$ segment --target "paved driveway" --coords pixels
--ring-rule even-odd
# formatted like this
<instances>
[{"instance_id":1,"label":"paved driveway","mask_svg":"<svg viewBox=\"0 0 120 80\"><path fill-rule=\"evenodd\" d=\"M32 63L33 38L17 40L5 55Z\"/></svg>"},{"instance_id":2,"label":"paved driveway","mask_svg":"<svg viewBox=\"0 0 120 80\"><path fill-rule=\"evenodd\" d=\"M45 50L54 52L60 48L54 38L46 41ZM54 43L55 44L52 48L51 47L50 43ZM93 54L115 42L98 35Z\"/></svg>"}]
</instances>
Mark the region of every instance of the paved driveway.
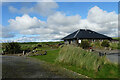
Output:
<instances>
[{"instance_id":1,"label":"paved driveway","mask_svg":"<svg viewBox=\"0 0 120 80\"><path fill-rule=\"evenodd\" d=\"M119 63L120 65L120 50L95 50L95 52L97 52L106 53L107 55L107 57L109 60L110 61L113 63Z\"/></svg>"},{"instance_id":2,"label":"paved driveway","mask_svg":"<svg viewBox=\"0 0 120 80\"><path fill-rule=\"evenodd\" d=\"M43 65L41 65L43 64L37 61L33 60L32 60L29 58L24 57L10 56L3 56L2 59L2 77L5 78L63 78L65 77L63 73L63 75L56 74L56 72L52 72L47 69L45 69Z\"/></svg>"},{"instance_id":3,"label":"paved driveway","mask_svg":"<svg viewBox=\"0 0 120 80\"><path fill-rule=\"evenodd\" d=\"M113 63L119 63L120 65L120 53L115 53L111 54L113 53L109 54L108 53L107 58Z\"/></svg>"}]
</instances>

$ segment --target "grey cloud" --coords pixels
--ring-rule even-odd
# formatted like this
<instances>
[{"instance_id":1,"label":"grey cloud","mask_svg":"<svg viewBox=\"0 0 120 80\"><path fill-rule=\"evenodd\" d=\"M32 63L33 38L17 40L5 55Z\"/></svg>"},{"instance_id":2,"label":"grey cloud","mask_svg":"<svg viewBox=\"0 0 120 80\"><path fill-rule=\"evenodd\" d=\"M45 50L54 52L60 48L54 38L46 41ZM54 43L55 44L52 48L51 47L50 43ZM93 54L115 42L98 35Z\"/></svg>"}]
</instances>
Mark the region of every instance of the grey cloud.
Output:
<instances>
[{"instance_id":1,"label":"grey cloud","mask_svg":"<svg viewBox=\"0 0 120 80\"><path fill-rule=\"evenodd\" d=\"M0 37L3 38L12 38L16 36L14 35L16 34L12 33L11 29L7 28L9 27L3 27L1 24L0 27Z\"/></svg>"},{"instance_id":2,"label":"grey cloud","mask_svg":"<svg viewBox=\"0 0 120 80\"><path fill-rule=\"evenodd\" d=\"M48 16L54 13L56 11L54 10L58 8L58 4L53 1L51 2L37 2L35 6L34 4L34 6L29 8L27 7L22 7L20 10L12 6L8 6L10 7L8 8L11 12L16 13L26 14L33 13L39 14L43 16Z\"/></svg>"}]
</instances>

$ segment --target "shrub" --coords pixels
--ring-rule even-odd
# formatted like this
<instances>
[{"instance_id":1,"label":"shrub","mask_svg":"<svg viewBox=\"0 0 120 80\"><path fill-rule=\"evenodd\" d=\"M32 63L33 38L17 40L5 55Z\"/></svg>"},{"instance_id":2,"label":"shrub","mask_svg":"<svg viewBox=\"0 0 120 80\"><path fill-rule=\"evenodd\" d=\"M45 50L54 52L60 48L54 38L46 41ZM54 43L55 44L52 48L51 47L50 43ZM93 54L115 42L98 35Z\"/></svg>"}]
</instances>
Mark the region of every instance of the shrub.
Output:
<instances>
[{"instance_id":1,"label":"shrub","mask_svg":"<svg viewBox=\"0 0 120 80\"><path fill-rule=\"evenodd\" d=\"M97 42L94 42L96 47L101 47L101 45L100 41L95 41Z\"/></svg>"},{"instance_id":2,"label":"shrub","mask_svg":"<svg viewBox=\"0 0 120 80\"><path fill-rule=\"evenodd\" d=\"M64 64L69 65L73 65L77 67L80 67L82 69L89 70L93 70L98 71L99 70L99 66L102 66L108 62L107 58L105 57L107 56L99 57L96 53L90 52L89 52L80 48L81 47L76 47L72 45L66 45L68 46L64 46L63 49L62 47L59 53L59 55L57 59L56 58L56 63Z\"/></svg>"},{"instance_id":3,"label":"shrub","mask_svg":"<svg viewBox=\"0 0 120 80\"><path fill-rule=\"evenodd\" d=\"M118 38L119 42L118 45L118 49L120 49L120 38Z\"/></svg>"},{"instance_id":4,"label":"shrub","mask_svg":"<svg viewBox=\"0 0 120 80\"><path fill-rule=\"evenodd\" d=\"M18 44L20 43L15 42L12 42L8 43L4 43L2 44L2 48L3 52L7 53L8 54L13 54L17 53L21 51L20 47L21 48L22 47Z\"/></svg>"},{"instance_id":5,"label":"shrub","mask_svg":"<svg viewBox=\"0 0 120 80\"><path fill-rule=\"evenodd\" d=\"M119 43L110 43L110 48L113 49L118 49Z\"/></svg>"},{"instance_id":6,"label":"shrub","mask_svg":"<svg viewBox=\"0 0 120 80\"><path fill-rule=\"evenodd\" d=\"M34 48L31 46L22 46L21 49L22 51L29 52L33 50Z\"/></svg>"},{"instance_id":7,"label":"shrub","mask_svg":"<svg viewBox=\"0 0 120 80\"><path fill-rule=\"evenodd\" d=\"M118 49L120 49L120 40L118 44Z\"/></svg>"},{"instance_id":8,"label":"shrub","mask_svg":"<svg viewBox=\"0 0 120 80\"><path fill-rule=\"evenodd\" d=\"M86 49L90 47L90 42L89 44L88 40L82 40L80 46L84 49Z\"/></svg>"},{"instance_id":9,"label":"shrub","mask_svg":"<svg viewBox=\"0 0 120 80\"><path fill-rule=\"evenodd\" d=\"M108 41L106 40L104 40L101 44L101 46L105 47L109 47L110 45Z\"/></svg>"}]
</instances>

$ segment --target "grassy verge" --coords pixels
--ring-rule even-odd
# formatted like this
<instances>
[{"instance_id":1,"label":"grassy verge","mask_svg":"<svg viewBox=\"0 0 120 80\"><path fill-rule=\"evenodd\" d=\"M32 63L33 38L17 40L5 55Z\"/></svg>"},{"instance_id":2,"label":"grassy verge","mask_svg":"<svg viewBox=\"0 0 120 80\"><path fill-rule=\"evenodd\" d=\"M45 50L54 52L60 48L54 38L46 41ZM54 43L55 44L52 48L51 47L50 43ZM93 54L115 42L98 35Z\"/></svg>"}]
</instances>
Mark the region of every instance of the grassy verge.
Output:
<instances>
[{"instance_id":1,"label":"grassy verge","mask_svg":"<svg viewBox=\"0 0 120 80\"><path fill-rule=\"evenodd\" d=\"M39 56L30 56L44 61L51 63L55 63L55 59L56 59L58 55L59 49L54 49L56 50L51 50L47 51L47 55Z\"/></svg>"},{"instance_id":2,"label":"grassy verge","mask_svg":"<svg viewBox=\"0 0 120 80\"><path fill-rule=\"evenodd\" d=\"M112 39L120 40L120 37L113 37Z\"/></svg>"},{"instance_id":3,"label":"grassy verge","mask_svg":"<svg viewBox=\"0 0 120 80\"><path fill-rule=\"evenodd\" d=\"M95 54L96 53L91 53L84 50L81 50L81 49L77 47L70 46L68 47L64 47L61 49L51 49L51 51L49 47L49 50L48 48L47 55L39 56L30 56L34 58L35 58L48 62L48 63L58 65L73 71L87 76L93 78L117 78L118 76L118 65L113 64L109 63L105 57L100 57Z\"/></svg>"},{"instance_id":4,"label":"grassy verge","mask_svg":"<svg viewBox=\"0 0 120 80\"><path fill-rule=\"evenodd\" d=\"M92 78L118 78L119 77L118 73L118 69L117 65L107 64L103 65L105 66L101 68L104 68L102 69L98 72L94 71L95 70L90 70L82 69L79 67L73 66L75 65L69 65L63 64L60 66L62 66L68 69L81 74L84 75L85 75Z\"/></svg>"},{"instance_id":5,"label":"grassy verge","mask_svg":"<svg viewBox=\"0 0 120 80\"><path fill-rule=\"evenodd\" d=\"M67 69L67 71L64 69L63 71L63 67L65 68L66 68L65 64L64 66L60 65L62 64L58 64L55 62L57 57L58 57L58 52L59 54L60 49L56 49L52 50L48 50L47 52L47 55L41 56L30 56L33 58L39 59L43 61L48 62L46 63L50 66L46 68L52 69L52 71L59 71L57 72L61 73L61 70L63 74L64 72L65 76L68 76L72 78L77 78L75 77L80 78L86 78L86 76L82 75L79 76L79 75L75 73L73 75L73 72L69 72ZM68 69L70 70L71 70L73 69ZM52 64L54 65L51 65ZM55 66L57 67L54 67Z\"/></svg>"},{"instance_id":6,"label":"grassy verge","mask_svg":"<svg viewBox=\"0 0 120 80\"><path fill-rule=\"evenodd\" d=\"M2 49L0 49L0 53L2 53Z\"/></svg>"},{"instance_id":7,"label":"grassy verge","mask_svg":"<svg viewBox=\"0 0 120 80\"><path fill-rule=\"evenodd\" d=\"M56 60L56 62L58 62L64 64L73 65L77 67L83 68L87 70L94 70L98 71L98 67L105 64L107 61L107 60L105 56L104 57L100 57L95 53L94 53L87 51L84 50L79 47L77 47L70 45L68 45L64 47L60 50L59 56Z\"/></svg>"},{"instance_id":8,"label":"grassy verge","mask_svg":"<svg viewBox=\"0 0 120 80\"><path fill-rule=\"evenodd\" d=\"M58 58L56 60L57 63L61 64L67 68L74 71L88 76L94 78L117 78L118 76L118 66L117 64L113 64L108 61L106 57L107 56L100 57L94 53L83 50L81 48L69 45L70 46L66 46L64 47L60 50Z\"/></svg>"}]
</instances>

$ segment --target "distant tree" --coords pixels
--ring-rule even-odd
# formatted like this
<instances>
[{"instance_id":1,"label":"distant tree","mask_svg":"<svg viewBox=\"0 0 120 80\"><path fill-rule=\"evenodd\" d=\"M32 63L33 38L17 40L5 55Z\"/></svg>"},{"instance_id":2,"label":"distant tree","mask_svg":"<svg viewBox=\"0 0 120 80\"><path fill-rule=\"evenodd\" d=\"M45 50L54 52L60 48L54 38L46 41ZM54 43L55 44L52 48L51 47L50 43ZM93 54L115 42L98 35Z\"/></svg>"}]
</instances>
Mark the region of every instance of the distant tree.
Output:
<instances>
[{"instance_id":1,"label":"distant tree","mask_svg":"<svg viewBox=\"0 0 120 80\"><path fill-rule=\"evenodd\" d=\"M101 44L101 46L105 47L109 47L110 45L108 40L104 40Z\"/></svg>"},{"instance_id":2,"label":"distant tree","mask_svg":"<svg viewBox=\"0 0 120 80\"><path fill-rule=\"evenodd\" d=\"M20 47L21 48L22 47L18 44L20 43L14 42L7 42L9 43L4 43L2 44L2 48L3 52L7 53L8 54L15 54L21 51Z\"/></svg>"}]
</instances>

